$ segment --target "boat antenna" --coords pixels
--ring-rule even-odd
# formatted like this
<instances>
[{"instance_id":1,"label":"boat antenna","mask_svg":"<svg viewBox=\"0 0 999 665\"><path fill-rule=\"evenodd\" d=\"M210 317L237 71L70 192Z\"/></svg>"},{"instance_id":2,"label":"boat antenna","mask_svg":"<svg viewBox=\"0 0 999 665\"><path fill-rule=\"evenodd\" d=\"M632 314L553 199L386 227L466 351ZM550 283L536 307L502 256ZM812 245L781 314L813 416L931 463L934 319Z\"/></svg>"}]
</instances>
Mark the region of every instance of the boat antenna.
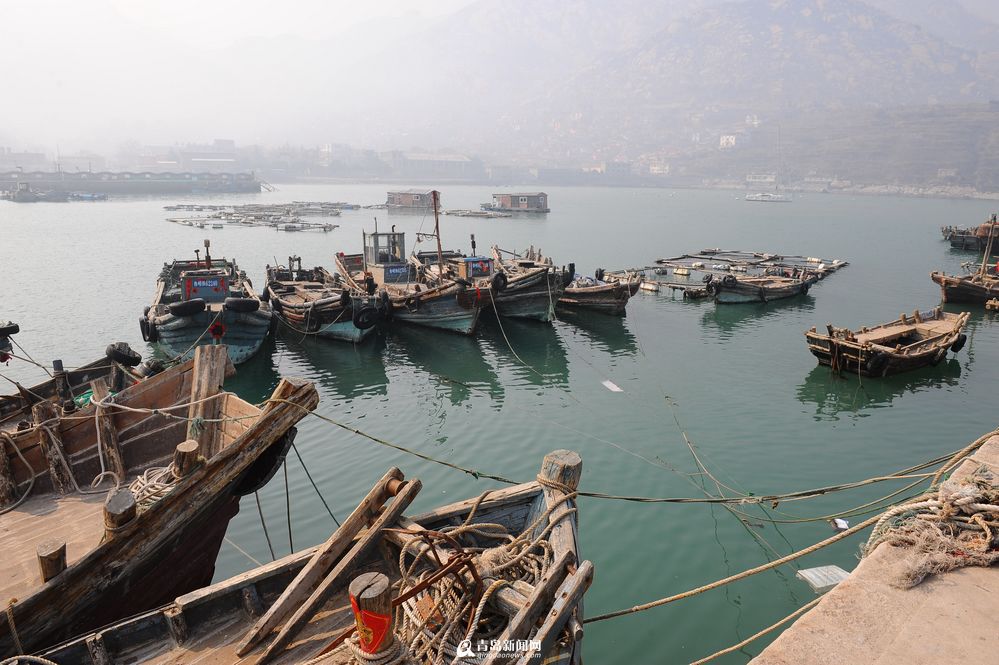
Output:
<instances>
[{"instance_id":1,"label":"boat antenna","mask_svg":"<svg viewBox=\"0 0 999 665\"><path fill-rule=\"evenodd\" d=\"M473 256L476 255L476 245L475 236L474 234L470 234L471 240L471 252Z\"/></svg>"},{"instance_id":2,"label":"boat antenna","mask_svg":"<svg viewBox=\"0 0 999 665\"><path fill-rule=\"evenodd\" d=\"M204 239L206 270L211 268L210 243L210 239Z\"/></svg>"},{"instance_id":3,"label":"boat antenna","mask_svg":"<svg viewBox=\"0 0 999 665\"><path fill-rule=\"evenodd\" d=\"M443 279L444 272L444 268L442 250L439 228L439 193L436 189L431 191L434 209L435 223L435 234L437 245L438 262L440 271L440 275Z\"/></svg>"},{"instance_id":4,"label":"boat antenna","mask_svg":"<svg viewBox=\"0 0 999 665\"><path fill-rule=\"evenodd\" d=\"M378 232L377 223L377 218L375 215L374 220L374 232L376 233Z\"/></svg>"}]
</instances>

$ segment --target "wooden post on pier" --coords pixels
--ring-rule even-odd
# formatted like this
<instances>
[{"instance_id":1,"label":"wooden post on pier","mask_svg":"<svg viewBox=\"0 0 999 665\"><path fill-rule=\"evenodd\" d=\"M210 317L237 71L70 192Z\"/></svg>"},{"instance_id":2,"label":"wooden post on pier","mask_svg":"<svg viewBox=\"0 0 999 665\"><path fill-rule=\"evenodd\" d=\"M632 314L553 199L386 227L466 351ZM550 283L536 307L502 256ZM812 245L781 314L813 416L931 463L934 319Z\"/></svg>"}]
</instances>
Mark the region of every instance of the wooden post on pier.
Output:
<instances>
[{"instance_id":1,"label":"wooden post on pier","mask_svg":"<svg viewBox=\"0 0 999 665\"><path fill-rule=\"evenodd\" d=\"M73 490L72 480L66 467L68 462L61 438L58 407L51 402L46 400L36 403L32 408L32 416L35 423L47 423L38 429L39 443L47 462L54 489L61 494L66 494Z\"/></svg>"},{"instance_id":2,"label":"wooden post on pier","mask_svg":"<svg viewBox=\"0 0 999 665\"><path fill-rule=\"evenodd\" d=\"M115 474L119 482L124 482L126 478L126 470L117 435L117 430L114 424L114 414L109 407L101 407L94 404L100 414L97 420L97 433L100 437L101 446L108 464L108 470ZM109 386L104 378L99 378L90 382L94 401L98 403L103 402L110 394Z\"/></svg>"},{"instance_id":3,"label":"wooden post on pier","mask_svg":"<svg viewBox=\"0 0 999 665\"><path fill-rule=\"evenodd\" d=\"M392 628L393 622L393 615L390 580L386 575L376 572L369 572L356 577L349 586L349 598L357 629L360 647L363 652L373 654L385 651L392 646L394 639Z\"/></svg>"},{"instance_id":4,"label":"wooden post on pier","mask_svg":"<svg viewBox=\"0 0 999 665\"><path fill-rule=\"evenodd\" d=\"M105 538L110 541L118 530L119 531L135 518L137 510L136 498L128 487L112 491L105 502L104 507Z\"/></svg>"},{"instance_id":5,"label":"wooden post on pier","mask_svg":"<svg viewBox=\"0 0 999 665\"><path fill-rule=\"evenodd\" d=\"M65 541L54 539L47 539L37 546L36 551L42 582L45 583L57 575L65 569L67 564L66 553L66 545Z\"/></svg>"}]
</instances>

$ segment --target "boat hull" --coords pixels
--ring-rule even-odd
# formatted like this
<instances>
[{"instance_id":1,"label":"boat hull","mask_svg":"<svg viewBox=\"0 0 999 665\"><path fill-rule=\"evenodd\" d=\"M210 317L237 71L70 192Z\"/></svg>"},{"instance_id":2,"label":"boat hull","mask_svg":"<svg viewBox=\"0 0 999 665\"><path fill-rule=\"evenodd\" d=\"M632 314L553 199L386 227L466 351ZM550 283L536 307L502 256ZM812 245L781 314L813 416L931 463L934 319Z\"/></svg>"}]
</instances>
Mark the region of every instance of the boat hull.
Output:
<instances>
[{"instance_id":1,"label":"boat hull","mask_svg":"<svg viewBox=\"0 0 999 665\"><path fill-rule=\"evenodd\" d=\"M156 343L171 356L182 356L183 361L193 357L194 348L199 345L210 345L216 343L207 329L212 325L217 313L206 310L190 316L178 316L168 313L157 317L149 316L155 325L158 338ZM234 365L245 362L259 350L269 330L272 316L270 309L262 308L254 312L240 313L229 310L223 310L219 318L224 327L224 333L220 341L227 345L229 356Z\"/></svg>"},{"instance_id":2,"label":"boat hull","mask_svg":"<svg viewBox=\"0 0 999 665\"><path fill-rule=\"evenodd\" d=\"M626 306L631 296L631 291L628 283L615 282L615 283L589 287L574 288L567 287L558 302L558 306L571 309L583 309L618 315L625 314Z\"/></svg>"},{"instance_id":3,"label":"boat hull","mask_svg":"<svg viewBox=\"0 0 999 665\"><path fill-rule=\"evenodd\" d=\"M806 294L809 285L806 281L797 284L777 287L772 287L749 285L738 283L732 286L722 285L716 285L714 299L717 304L764 303L774 300L783 299Z\"/></svg>"},{"instance_id":4,"label":"boat hull","mask_svg":"<svg viewBox=\"0 0 999 665\"><path fill-rule=\"evenodd\" d=\"M460 294L446 293L423 298L416 296L398 300L393 299L393 320L405 324L416 325L469 335L474 333L478 322L481 306L473 301L474 295L470 298Z\"/></svg>"},{"instance_id":5,"label":"boat hull","mask_svg":"<svg viewBox=\"0 0 999 665\"><path fill-rule=\"evenodd\" d=\"M968 276L959 277L947 275L937 272L932 272L931 279L941 286L942 298L943 302L984 304L989 300L999 296L999 279L988 278L978 279Z\"/></svg>"},{"instance_id":6,"label":"boat hull","mask_svg":"<svg viewBox=\"0 0 999 665\"><path fill-rule=\"evenodd\" d=\"M817 359L820 365L829 366L845 374L858 374L862 376L874 378L888 376L937 365L945 359L949 344L945 344L922 353L910 355L893 354L888 349L864 348L847 348L842 345L830 345L828 340L809 334L808 339L809 350ZM887 356L887 361L878 361L881 355Z\"/></svg>"},{"instance_id":7,"label":"boat hull","mask_svg":"<svg viewBox=\"0 0 999 665\"><path fill-rule=\"evenodd\" d=\"M512 279L501 293L490 292L494 302L496 311L501 317L522 318L549 322L554 319L555 304L562 295L563 287L560 273L553 270L545 270ZM487 311L492 311L492 306L486 305Z\"/></svg>"}]
</instances>

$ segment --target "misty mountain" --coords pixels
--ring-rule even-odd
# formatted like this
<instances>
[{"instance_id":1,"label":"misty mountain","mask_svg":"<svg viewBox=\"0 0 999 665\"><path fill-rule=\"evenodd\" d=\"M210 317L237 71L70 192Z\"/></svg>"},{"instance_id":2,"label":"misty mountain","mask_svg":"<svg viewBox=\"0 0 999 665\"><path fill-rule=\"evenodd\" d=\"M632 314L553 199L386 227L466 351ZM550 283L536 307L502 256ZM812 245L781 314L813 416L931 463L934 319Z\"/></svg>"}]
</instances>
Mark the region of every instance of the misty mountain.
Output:
<instances>
[{"instance_id":1,"label":"misty mountain","mask_svg":"<svg viewBox=\"0 0 999 665\"><path fill-rule=\"evenodd\" d=\"M868 4L899 20L912 23L922 28L929 33L959 47L984 53L999 51L999 5L991 1L979 4L973 0L866 0ZM986 7L992 7L991 18L988 12L980 11Z\"/></svg>"}]
</instances>

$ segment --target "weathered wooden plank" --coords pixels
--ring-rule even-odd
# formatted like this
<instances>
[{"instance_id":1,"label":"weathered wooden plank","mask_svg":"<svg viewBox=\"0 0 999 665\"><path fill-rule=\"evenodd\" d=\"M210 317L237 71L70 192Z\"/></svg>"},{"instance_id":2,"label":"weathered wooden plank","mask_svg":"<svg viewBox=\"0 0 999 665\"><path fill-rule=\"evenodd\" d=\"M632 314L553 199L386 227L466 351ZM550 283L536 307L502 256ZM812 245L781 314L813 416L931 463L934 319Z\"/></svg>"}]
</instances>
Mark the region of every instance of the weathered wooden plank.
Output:
<instances>
[{"instance_id":1,"label":"weathered wooden plank","mask_svg":"<svg viewBox=\"0 0 999 665\"><path fill-rule=\"evenodd\" d=\"M229 361L226 346L198 346L195 352L193 374L194 378L191 393L191 404L188 414L191 438L197 439L207 459L211 459L219 451L218 428L217 423L212 421L218 419L222 411L222 398L209 399L221 392L225 376L226 365Z\"/></svg>"},{"instance_id":2,"label":"weathered wooden plank","mask_svg":"<svg viewBox=\"0 0 999 665\"><path fill-rule=\"evenodd\" d=\"M16 445L16 442L12 443L8 443L6 436L0 436L0 507L6 506L14 502L17 497L16 484L11 463L11 459L8 455L8 450L11 455L16 455L15 451L9 449L11 445Z\"/></svg>"},{"instance_id":3,"label":"weathered wooden plank","mask_svg":"<svg viewBox=\"0 0 999 665\"><path fill-rule=\"evenodd\" d=\"M390 490L390 481L401 481L404 476L398 468L393 467L380 479L336 531L323 543L317 547L312 558L264 615L251 629L237 647L237 654L242 656L249 652L259 641L268 635L295 610L300 603L310 597L330 571L337 560L352 543L355 537L366 525L374 520L378 512L391 495Z\"/></svg>"},{"instance_id":4,"label":"weathered wooden plank","mask_svg":"<svg viewBox=\"0 0 999 665\"><path fill-rule=\"evenodd\" d=\"M74 489L68 465L61 435L59 417L59 407L48 401L42 401L32 406L32 416L35 422L39 424L38 433L38 441L47 463L50 477L55 490L61 494L66 494Z\"/></svg>"},{"instance_id":5,"label":"weathered wooden plank","mask_svg":"<svg viewBox=\"0 0 999 665\"><path fill-rule=\"evenodd\" d=\"M529 482L492 491L489 495L480 505L480 511L491 509L503 504L514 503L528 504L535 497L541 495L541 487L535 482ZM422 524L436 522L459 516L465 516L475 503L477 499L473 498L446 505L410 518L415 522Z\"/></svg>"},{"instance_id":6,"label":"weathered wooden plank","mask_svg":"<svg viewBox=\"0 0 999 665\"><path fill-rule=\"evenodd\" d=\"M98 407L97 426L97 435L99 436L98 455L102 449L107 461L107 469L116 476L119 482L123 482L127 475L127 471L122 454L114 419L115 415L113 407ZM95 402L100 403L109 397L110 391L106 381L102 378L90 382Z\"/></svg>"},{"instance_id":7,"label":"weathered wooden plank","mask_svg":"<svg viewBox=\"0 0 999 665\"><path fill-rule=\"evenodd\" d=\"M67 564L66 553L66 541L52 538L44 541L36 547L36 552L42 583L46 582L60 573L65 569Z\"/></svg>"},{"instance_id":8,"label":"weathered wooden plank","mask_svg":"<svg viewBox=\"0 0 999 665\"><path fill-rule=\"evenodd\" d=\"M510 640L526 639L529 635L531 630L539 618L552 603L557 589L567 574L567 567L576 562L571 552L561 552L556 558L553 564L538 582L523 608L511 619L507 626L497 639L501 643ZM483 665L496 665L504 655L501 651L490 651Z\"/></svg>"},{"instance_id":9,"label":"weathered wooden plank","mask_svg":"<svg viewBox=\"0 0 999 665\"><path fill-rule=\"evenodd\" d=\"M533 662L537 662L538 654L545 655L551 651L579 601L592 582L593 574L593 564L589 561L583 561L575 573L568 575L559 587L555 595L554 601L541 626L533 638L540 643L540 649L536 651L529 651L520 658L517 665L528 665Z\"/></svg>"},{"instance_id":10,"label":"weathered wooden plank","mask_svg":"<svg viewBox=\"0 0 999 665\"><path fill-rule=\"evenodd\" d=\"M279 652L301 629L330 596L338 584L342 584L345 573L382 537L383 529L396 521L410 504L422 487L422 483L417 479L409 481L388 507L382 512L361 539L359 539L337 564L326 578L288 621L257 662L261 665Z\"/></svg>"}]
</instances>

